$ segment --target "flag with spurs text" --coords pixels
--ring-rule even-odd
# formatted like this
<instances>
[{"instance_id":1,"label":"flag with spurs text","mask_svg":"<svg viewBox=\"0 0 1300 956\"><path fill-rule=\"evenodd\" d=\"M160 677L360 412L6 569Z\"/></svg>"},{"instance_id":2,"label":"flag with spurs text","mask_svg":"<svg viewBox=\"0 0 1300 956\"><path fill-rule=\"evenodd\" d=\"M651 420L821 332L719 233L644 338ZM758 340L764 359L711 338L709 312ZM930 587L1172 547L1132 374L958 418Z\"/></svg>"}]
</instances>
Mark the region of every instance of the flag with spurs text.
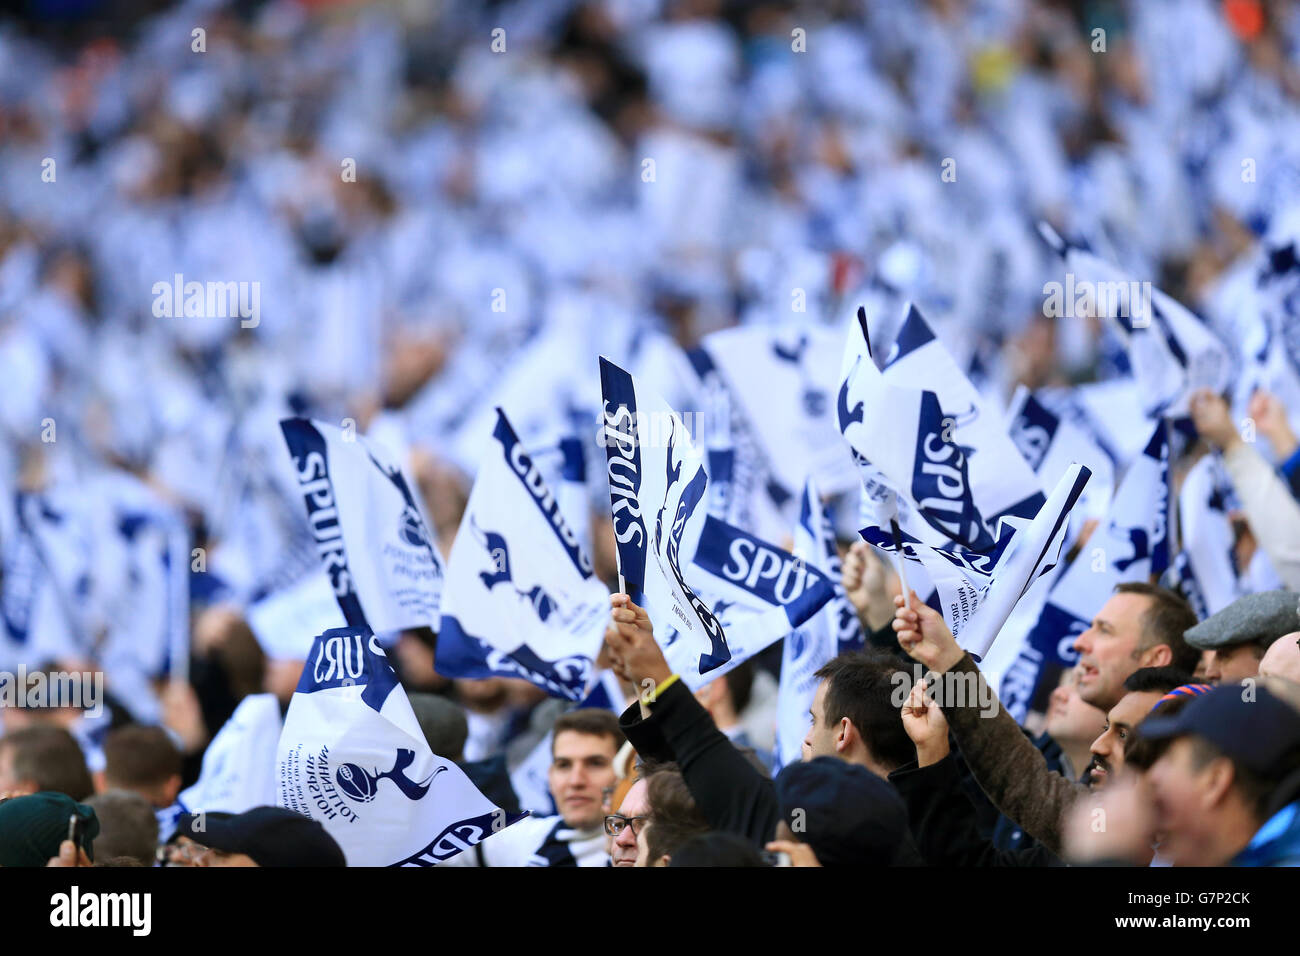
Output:
<instances>
[{"instance_id":1,"label":"flag with spurs text","mask_svg":"<svg viewBox=\"0 0 1300 956\"><path fill-rule=\"evenodd\" d=\"M348 626L368 627L377 633L438 624L445 569L421 507L402 470L378 444L323 422L290 418L279 423L294 466L316 549Z\"/></svg>"},{"instance_id":2,"label":"flag with spurs text","mask_svg":"<svg viewBox=\"0 0 1300 956\"><path fill-rule=\"evenodd\" d=\"M434 866L460 853L527 816L505 811L483 796L454 761L432 753L397 676L372 633L362 626L326 630L316 639L286 715L277 750L277 804L319 821L340 845L350 866Z\"/></svg>"},{"instance_id":3,"label":"flag with spurs text","mask_svg":"<svg viewBox=\"0 0 1300 956\"><path fill-rule=\"evenodd\" d=\"M684 578L685 555L692 554L701 533L707 510L701 506L707 482L703 459L677 413L660 397L639 386L628 372L602 356L600 360L603 433L619 574L628 595L648 611L657 628L676 628L697 660L699 672L708 673L732 659L722 623Z\"/></svg>"}]
</instances>

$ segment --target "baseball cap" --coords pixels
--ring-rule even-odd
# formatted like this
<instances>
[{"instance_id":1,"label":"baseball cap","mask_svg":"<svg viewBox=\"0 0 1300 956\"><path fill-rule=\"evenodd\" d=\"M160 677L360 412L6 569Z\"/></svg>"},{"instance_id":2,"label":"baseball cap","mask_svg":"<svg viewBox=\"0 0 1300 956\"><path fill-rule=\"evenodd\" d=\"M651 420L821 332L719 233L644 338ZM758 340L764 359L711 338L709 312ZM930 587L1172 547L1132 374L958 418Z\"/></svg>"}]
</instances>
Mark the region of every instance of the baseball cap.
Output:
<instances>
[{"instance_id":1,"label":"baseball cap","mask_svg":"<svg viewBox=\"0 0 1300 956\"><path fill-rule=\"evenodd\" d=\"M1279 764L1287 753L1300 747L1300 712L1262 686L1255 686L1253 696L1246 694L1242 684L1220 686L1193 699L1177 714L1167 717L1152 717L1140 723L1136 731L1140 737L1156 740L1195 734L1211 743L1236 763L1256 773L1271 775L1284 770Z\"/></svg>"},{"instance_id":2,"label":"baseball cap","mask_svg":"<svg viewBox=\"0 0 1300 956\"><path fill-rule=\"evenodd\" d=\"M347 865L343 851L319 822L284 808L264 806L254 808L240 814L184 814L178 820L176 836L185 836L206 847L229 853L241 853L251 858L261 867L341 867Z\"/></svg>"}]
</instances>

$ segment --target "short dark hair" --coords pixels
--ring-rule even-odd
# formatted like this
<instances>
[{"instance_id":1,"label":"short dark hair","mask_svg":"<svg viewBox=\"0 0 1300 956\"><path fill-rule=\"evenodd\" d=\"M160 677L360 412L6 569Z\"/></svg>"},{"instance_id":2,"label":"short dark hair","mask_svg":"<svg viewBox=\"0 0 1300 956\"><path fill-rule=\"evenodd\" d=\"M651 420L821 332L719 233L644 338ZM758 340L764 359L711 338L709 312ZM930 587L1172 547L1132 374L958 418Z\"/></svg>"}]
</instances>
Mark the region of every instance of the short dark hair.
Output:
<instances>
[{"instance_id":1,"label":"short dark hair","mask_svg":"<svg viewBox=\"0 0 1300 956\"><path fill-rule=\"evenodd\" d=\"M881 650L868 649L840 654L821 667L814 676L828 681L824 702L824 718L826 726L832 726L845 717L854 725L875 760L891 770L906 764L915 758L915 749L902 724L900 709L893 701L898 658Z\"/></svg>"},{"instance_id":2,"label":"short dark hair","mask_svg":"<svg viewBox=\"0 0 1300 956\"><path fill-rule=\"evenodd\" d=\"M1185 642L1184 633L1198 623L1196 615L1186 600L1174 591L1145 582L1122 582L1115 587L1115 593L1143 595L1151 599L1149 608L1143 613L1140 623L1141 630L1136 652L1140 653L1163 644L1169 646L1171 653L1171 665L1189 673L1195 671L1201 652Z\"/></svg>"},{"instance_id":3,"label":"short dark hair","mask_svg":"<svg viewBox=\"0 0 1300 956\"><path fill-rule=\"evenodd\" d=\"M579 708L562 714L553 726L552 753L554 755L554 742L563 731L572 731L592 736L607 737L613 741L616 754L626 740L619 724L618 716L610 711L599 708Z\"/></svg>"},{"instance_id":4,"label":"short dark hair","mask_svg":"<svg viewBox=\"0 0 1300 956\"><path fill-rule=\"evenodd\" d=\"M650 862L667 855L671 857L678 847L694 836L708 832L709 826L700 811L680 771L664 769L652 773L647 779L648 827L646 833L646 843Z\"/></svg>"},{"instance_id":5,"label":"short dark hair","mask_svg":"<svg viewBox=\"0 0 1300 956\"><path fill-rule=\"evenodd\" d=\"M158 786L181 774L183 758L181 752L165 730L155 726L130 725L110 731L106 736L103 745L105 781L113 788L132 789Z\"/></svg>"},{"instance_id":6,"label":"short dark hair","mask_svg":"<svg viewBox=\"0 0 1300 956\"><path fill-rule=\"evenodd\" d=\"M93 793L94 787L82 750L75 739L67 730L49 725L36 725L15 731L0 738L0 751L12 751L12 775L17 781L33 780L38 791L50 791L62 793L79 802L84 800Z\"/></svg>"},{"instance_id":7,"label":"short dark hair","mask_svg":"<svg viewBox=\"0 0 1300 956\"><path fill-rule=\"evenodd\" d=\"M143 796L129 790L110 790L87 799L86 804L94 809L100 824L100 832L93 842L97 857L110 858L129 858L141 866L153 866L159 834L158 822L153 807Z\"/></svg>"},{"instance_id":8,"label":"short dark hair","mask_svg":"<svg viewBox=\"0 0 1300 956\"><path fill-rule=\"evenodd\" d=\"M1300 747L1293 748L1276 763L1269 773L1263 774L1249 769L1223 752L1220 748L1208 740L1191 733L1188 737L1192 746L1191 759L1195 768L1199 770L1215 759L1223 758L1231 761L1234 773L1234 783L1256 820L1262 823L1277 809L1273 804L1276 791L1284 778L1300 768Z\"/></svg>"},{"instance_id":9,"label":"short dark hair","mask_svg":"<svg viewBox=\"0 0 1300 956\"><path fill-rule=\"evenodd\" d=\"M1181 686L1193 683L1194 679L1191 674L1173 666L1139 668L1126 678L1122 686L1125 691L1141 693L1157 692L1166 694Z\"/></svg>"}]
</instances>

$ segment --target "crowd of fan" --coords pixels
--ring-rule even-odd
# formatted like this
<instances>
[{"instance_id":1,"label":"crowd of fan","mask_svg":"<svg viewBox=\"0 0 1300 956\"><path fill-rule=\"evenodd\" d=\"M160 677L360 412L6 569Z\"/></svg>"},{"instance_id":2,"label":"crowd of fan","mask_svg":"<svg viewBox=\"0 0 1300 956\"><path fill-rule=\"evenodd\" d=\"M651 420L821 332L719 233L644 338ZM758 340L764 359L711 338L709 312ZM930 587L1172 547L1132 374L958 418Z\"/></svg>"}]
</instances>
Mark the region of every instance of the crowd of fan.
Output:
<instances>
[{"instance_id":1,"label":"crowd of fan","mask_svg":"<svg viewBox=\"0 0 1300 956\"><path fill-rule=\"evenodd\" d=\"M242 612L316 559L300 547L298 506L273 490L286 463L274 422L292 413L401 431L446 551L474 468L460 429L543 328L616 353L653 336L680 347L733 322L778 324L832 318L846 294L922 304L954 352L978 361L995 392L1121 376L1099 324L1044 318L1041 288L1049 256L1032 232L1036 219L1091 237L1237 341L1237 294L1269 239L1294 228L1300 192L1300 16L1289 4L1162 0L1081 4L1020 2L832 3L810 15L783 1L516 2L492 4L369 4L336 13L293 3L186 3L75 48L0 27L0 432L0 491L38 491L72 507L129 483L182 512L209 561L192 583L193 661L187 681L135 680L55 643L27 663L55 670L107 670L109 687L152 687L157 701L110 699L109 730L87 733L77 711L0 710L0 865L341 865L344 856L320 826L281 809L168 816L182 787L197 778L205 747L244 697L266 690L288 705L303 661L262 646ZM1200 624L1181 596L1147 584L1122 585L1079 638L1038 736L979 706L992 692L936 614L898 594L898 580L860 543L845 546L845 586L871 636L868 647L823 667L801 762L770 778L772 655L762 656L693 694L668 671L645 613L615 595L608 639L613 667L628 686L657 688L621 714L565 708L524 682L448 680L437 674L430 633L403 633L391 654L434 753L459 762L499 806L512 807L508 769L552 730L549 792L557 813L519 823L452 861L458 865L811 865L1300 864L1300 623L1293 591L1251 594ZM152 288L174 276L259 283L262 316L250 326L223 316L158 318ZM1300 587L1300 521L1288 496L1248 500L1247 522L1286 587ZM1233 427L1236 396L1199 395L1194 414L1201 436L1251 488L1270 468ZM129 629L135 613L90 567L76 596L80 631ZM1275 461L1300 488L1296 437L1278 400L1256 394L1250 407ZM592 521L598 571L613 578L609 524ZM917 661L931 674L899 707L896 677ZM1268 172L1267 189L1241 175L1243 155ZM790 312L793 287L808 292L807 313ZM58 441L39 440L46 419L58 424Z\"/></svg>"}]
</instances>

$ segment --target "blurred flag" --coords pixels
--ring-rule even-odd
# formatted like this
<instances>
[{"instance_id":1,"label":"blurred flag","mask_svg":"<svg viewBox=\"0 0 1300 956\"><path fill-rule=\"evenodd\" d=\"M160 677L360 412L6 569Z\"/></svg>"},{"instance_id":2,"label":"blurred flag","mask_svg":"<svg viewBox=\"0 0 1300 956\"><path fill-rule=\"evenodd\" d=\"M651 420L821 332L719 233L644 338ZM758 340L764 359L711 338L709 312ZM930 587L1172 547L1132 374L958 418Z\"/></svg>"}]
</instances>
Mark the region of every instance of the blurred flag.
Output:
<instances>
[{"instance_id":1,"label":"blurred flag","mask_svg":"<svg viewBox=\"0 0 1300 956\"><path fill-rule=\"evenodd\" d=\"M348 625L384 632L438 624L445 570L422 511L400 467L360 437L330 425L304 419L288 419L279 423L296 471L316 549L330 580L332 588Z\"/></svg>"},{"instance_id":2,"label":"blurred flag","mask_svg":"<svg viewBox=\"0 0 1300 956\"><path fill-rule=\"evenodd\" d=\"M274 804L276 794L276 752L283 724L279 700L273 694L264 693L246 696L214 737L204 752L199 779L179 795L178 802L186 812L226 812L238 814L254 807Z\"/></svg>"},{"instance_id":3,"label":"blurred flag","mask_svg":"<svg viewBox=\"0 0 1300 956\"><path fill-rule=\"evenodd\" d=\"M594 662L602 646L610 612L607 588L592 573L591 561L560 510L559 503L499 408L492 441L485 450L449 560L436 659L438 672L449 677L484 677L473 652L482 645L508 657L527 678L553 695L576 701L585 696L594 680Z\"/></svg>"},{"instance_id":4,"label":"blurred flag","mask_svg":"<svg viewBox=\"0 0 1300 956\"><path fill-rule=\"evenodd\" d=\"M1092 315L1112 320L1126 345L1133 374L1142 390L1145 414L1149 417L1187 415L1190 392L1205 386L1221 394L1229 387L1233 370L1231 355L1226 346L1198 316L1148 282L1139 282L1082 246L1066 241L1046 223L1039 223L1040 234L1065 263L1067 271L1060 293L1060 315L1078 314L1080 321Z\"/></svg>"}]
</instances>

